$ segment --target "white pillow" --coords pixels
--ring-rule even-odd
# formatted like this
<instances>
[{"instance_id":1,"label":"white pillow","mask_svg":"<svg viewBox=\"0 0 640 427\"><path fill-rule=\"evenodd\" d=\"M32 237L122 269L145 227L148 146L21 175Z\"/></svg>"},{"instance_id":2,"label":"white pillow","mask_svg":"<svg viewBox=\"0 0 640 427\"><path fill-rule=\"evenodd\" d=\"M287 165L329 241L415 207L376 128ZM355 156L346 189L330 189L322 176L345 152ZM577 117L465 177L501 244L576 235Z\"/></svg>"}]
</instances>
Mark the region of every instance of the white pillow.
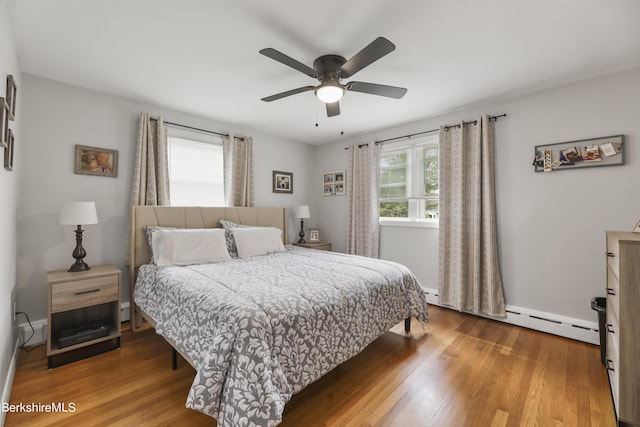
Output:
<instances>
[{"instance_id":1,"label":"white pillow","mask_svg":"<svg viewBox=\"0 0 640 427\"><path fill-rule=\"evenodd\" d=\"M252 227L250 228L231 228L239 256L242 258L279 252L286 252L282 240L282 231L274 227Z\"/></svg>"},{"instance_id":2,"label":"white pillow","mask_svg":"<svg viewBox=\"0 0 640 427\"><path fill-rule=\"evenodd\" d=\"M154 258L156 265L160 266L201 264L229 260L231 259L226 246L225 233L224 229L177 229L175 230L158 230L153 233L152 246Z\"/></svg>"}]
</instances>

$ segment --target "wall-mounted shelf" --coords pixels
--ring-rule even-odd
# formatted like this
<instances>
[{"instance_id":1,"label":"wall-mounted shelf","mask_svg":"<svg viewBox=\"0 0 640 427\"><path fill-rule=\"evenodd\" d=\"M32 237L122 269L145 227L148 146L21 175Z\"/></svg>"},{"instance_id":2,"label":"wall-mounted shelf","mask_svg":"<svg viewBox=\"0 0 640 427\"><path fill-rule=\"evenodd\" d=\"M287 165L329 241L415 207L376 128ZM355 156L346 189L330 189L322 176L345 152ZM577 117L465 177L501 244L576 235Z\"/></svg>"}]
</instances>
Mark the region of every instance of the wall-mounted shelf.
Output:
<instances>
[{"instance_id":1,"label":"wall-mounted shelf","mask_svg":"<svg viewBox=\"0 0 640 427\"><path fill-rule=\"evenodd\" d=\"M616 166L624 164L624 135L615 135L613 136L603 137L535 146L534 151L534 158L533 165L536 172L545 172L603 166Z\"/></svg>"}]
</instances>

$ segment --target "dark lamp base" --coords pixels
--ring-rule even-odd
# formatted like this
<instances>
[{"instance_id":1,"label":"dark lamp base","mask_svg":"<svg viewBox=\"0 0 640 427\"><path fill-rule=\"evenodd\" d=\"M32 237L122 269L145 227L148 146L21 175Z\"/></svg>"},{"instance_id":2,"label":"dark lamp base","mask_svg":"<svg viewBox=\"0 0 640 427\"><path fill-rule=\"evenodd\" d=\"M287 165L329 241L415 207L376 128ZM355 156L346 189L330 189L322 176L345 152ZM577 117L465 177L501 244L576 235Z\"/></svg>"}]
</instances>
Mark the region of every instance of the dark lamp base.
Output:
<instances>
[{"instance_id":1,"label":"dark lamp base","mask_svg":"<svg viewBox=\"0 0 640 427\"><path fill-rule=\"evenodd\" d=\"M305 244L306 242L306 240L304 238L305 234L304 229L304 219L301 219L301 230L300 230L298 243L301 244Z\"/></svg>"},{"instance_id":2,"label":"dark lamp base","mask_svg":"<svg viewBox=\"0 0 640 427\"><path fill-rule=\"evenodd\" d=\"M75 231L76 237L76 247L72 254L76 261L70 268L67 272L78 272L90 270L90 268L84 261L84 257L86 256L86 252L82 245L83 231L80 224Z\"/></svg>"},{"instance_id":3,"label":"dark lamp base","mask_svg":"<svg viewBox=\"0 0 640 427\"><path fill-rule=\"evenodd\" d=\"M84 261L78 260L69 268L68 272L78 272L90 270L90 268Z\"/></svg>"}]
</instances>

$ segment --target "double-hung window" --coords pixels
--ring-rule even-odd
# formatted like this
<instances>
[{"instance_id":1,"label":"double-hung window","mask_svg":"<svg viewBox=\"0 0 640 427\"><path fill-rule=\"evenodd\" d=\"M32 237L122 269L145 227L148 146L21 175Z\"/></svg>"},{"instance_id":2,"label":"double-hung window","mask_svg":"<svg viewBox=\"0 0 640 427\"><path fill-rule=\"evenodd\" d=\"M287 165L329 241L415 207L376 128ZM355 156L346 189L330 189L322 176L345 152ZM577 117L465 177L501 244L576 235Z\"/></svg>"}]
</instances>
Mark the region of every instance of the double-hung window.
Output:
<instances>
[{"instance_id":1,"label":"double-hung window","mask_svg":"<svg viewBox=\"0 0 640 427\"><path fill-rule=\"evenodd\" d=\"M168 128L168 151L170 200L172 206L224 206L224 186L223 153L222 139L218 135L183 131L182 129Z\"/></svg>"},{"instance_id":2,"label":"double-hung window","mask_svg":"<svg viewBox=\"0 0 640 427\"><path fill-rule=\"evenodd\" d=\"M402 224L437 225L438 213L438 173L438 135L392 144L387 144L382 147L380 167L380 223L387 225Z\"/></svg>"}]
</instances>

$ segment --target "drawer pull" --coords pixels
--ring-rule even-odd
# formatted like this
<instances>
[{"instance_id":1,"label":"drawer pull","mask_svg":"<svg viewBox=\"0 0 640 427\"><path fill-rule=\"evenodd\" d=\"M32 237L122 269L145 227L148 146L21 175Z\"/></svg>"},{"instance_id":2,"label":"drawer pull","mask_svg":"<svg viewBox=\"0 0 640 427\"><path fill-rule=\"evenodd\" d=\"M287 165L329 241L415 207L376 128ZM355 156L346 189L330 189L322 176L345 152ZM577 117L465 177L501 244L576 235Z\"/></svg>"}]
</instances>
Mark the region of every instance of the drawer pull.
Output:
<instances>
[{"instance_id":1,"label":"drawer pull","mask_svg":"<svg viewBox=\"0 0 640 427\"><path fill-rule=\"evenodd\" d=\"M612 288L606 288L607 294L610 295L616 295L615 290Z\"/></svg>"},{"instance_id":2,"label":"drawer pull","mask_svg":"<svg viewBox=\"0 0 640 427\"><path fill-rule=\"evenodd\" d=\"M96 288L98 289L89 290L85 291L77 292L73 295L75 295L77 296L91 293L95 293L100 291L100 288Z\"/></svg>"},{"instance_id":3,"label":"drawer pull","mask_svg":"<svg viewBox=\"0 0 640 427\"><path fill-rule=\"evenodd\" d=\"M612 324L607 324L606 326L607 332L614 334L615 332Z\"/></svg>"},{"instance_id":4,"label":"drawer pull","mask_svg":"<svg viewBox=\"0 0 640 427\"><path fill-rule=\"evenodd\" d=\"M613 361L607 358L606 361L606 366L607 370L614 372L615 370L612 365L613 365Z\"/></svg>"},{"instance_id":5,"label":"drawer pull","mask_svg":"<svg viewBox=\"0 0 640 427\"><path fill-rule=\"evenodd\" d=\"M614 257L615 257L614 253L610 252L606 252L606 256L609 257L613 258Z\"/></svg>"}]
</instances>

